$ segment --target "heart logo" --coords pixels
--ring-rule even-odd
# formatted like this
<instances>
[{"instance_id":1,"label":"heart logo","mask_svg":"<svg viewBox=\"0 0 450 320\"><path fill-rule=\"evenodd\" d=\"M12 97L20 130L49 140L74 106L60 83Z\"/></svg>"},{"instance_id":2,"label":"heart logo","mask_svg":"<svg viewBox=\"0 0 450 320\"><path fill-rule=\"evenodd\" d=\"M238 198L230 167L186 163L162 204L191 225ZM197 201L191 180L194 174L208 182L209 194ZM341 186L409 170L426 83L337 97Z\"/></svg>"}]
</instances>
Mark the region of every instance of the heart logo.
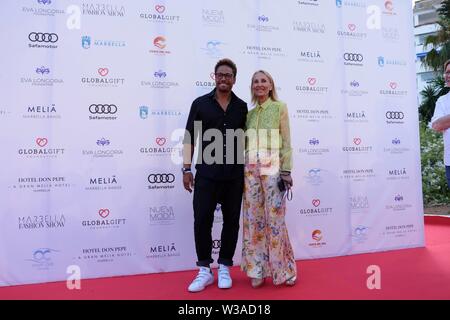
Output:
<instances>
[{"instance_id":1,"label":"heart logo","mask_svg":"<svg viewBox=\"0 0 450 320\"><path fill-rule=\"evenodd\" d=\"M349 30L353 32L354 30L355 32L356 26L355 24L354 24L349 24L348 27Z\"/></svg>"},{"instance_id":2,"label":"heart logo","mask_svg":"<svg viewBox=\"0 0 450 320\"><path fill-rule=\"evenodd\" d=\"M157 139L156 137L156 142L159 146L163 146L166 142L166 138L164 138L158 137Z\"/></svg>"},{"instance_id":3,"label":"heart logo","mask_svg":"<svg viewBox=\"0 0 450 320\"><path fill-rule=\"evenodd\" d=\"M98 213L99 213L99 214L102 218L106 218L110 213L110 210L108 209L100 209Z\"/></svg>"},{"instance_id":4,"label":"heart logo","mask_svg":"<svg viewBox=\"0 0 450 320\"><path fill-rule=\"evenodd\" d=\"M354 144L359 145L361 143L361 139L359 138L354 138L353 140Z\"/></svg>"},{"instance_id":5,"label":"heart logo","mask_svg":"<svg viewBox=\"0 0 450 320\"><path fill-rule=\"evenodd\" d=\"M100 68L99 67L98 72L101 76L106 76L109 72L108 68Z\"/></svg>"},{"instance_id":6,"label":"heart logo","mask_svg":"<svg viewBox=\"0 0 450 320\"><path fill-rule=\"evenodd\" d=\"M389 84L392 89L395 90L397 87L397 83L393 82L389 82L391 83Z\"/></svg>"},{"instance_id":7,"label":"heart logo","mask_svg":"<svg viewBox=\"0 0 450 320\"><path fill-rule=\"evenodd\" d=\"M212 72L210 74L211 79L214 80L215 80L215 74L216 73Z\"/></svg>"},{"instance_id":8,"label":"heart logo","mask_svg":"<svg viewBox=\"0 0 450 320\"><path fill-rule=\"evenodd\" d=\"M307 80L309 84L313 86L314 85L316 84L316 80L318 79L314 78L308 78L308 80Z\"/></svg>"},{"instance_id":9,"label":"heart logo","mask_svg":"<svg viewBox=\"0 0 450 320\"><path fill-rule=\"evenodd\" d=\"M46 146L48 142L47 138L37 138L36 141L37 145L41 147L42 147Z\"/></svg>"},{"instance_id":10,"label":"heart logo","mask_svg":"<svg viewBox=\"0 0 450 320\"><path fill-rule=\"evenodd\" d=\"M320 200L318 199L313 199L312 202L313 206L318 207L320 204Z\"/></svg>"},{"instance_id":11,"label":"heart logo","mask_svg":"<svg viewBox=\"0 0 450 320\"><path fill-rule=\"evenodd\" d=\"M158 13L163 13L165 10L165 6L163 5L156 5L155 8Z\"/></svg>"}]
</instances>

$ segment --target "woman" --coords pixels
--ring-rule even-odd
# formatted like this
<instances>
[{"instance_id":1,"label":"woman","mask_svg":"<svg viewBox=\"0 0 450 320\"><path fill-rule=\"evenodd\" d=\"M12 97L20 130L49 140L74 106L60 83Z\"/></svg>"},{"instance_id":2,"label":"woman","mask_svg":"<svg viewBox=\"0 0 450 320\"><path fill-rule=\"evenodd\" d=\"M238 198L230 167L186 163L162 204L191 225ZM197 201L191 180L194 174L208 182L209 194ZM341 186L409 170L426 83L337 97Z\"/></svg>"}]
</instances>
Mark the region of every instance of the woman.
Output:
<instances>
[{"instance_id":1,"label":"woman","mask_svg":"<svg viewBox=\"0 0 450 320\"><path fill-rule=\"evenodd\" d=\"M294 285L296 280L296 265L285 222L286 202L284 192L280 191L279 183L284 184L288 188L292 188L293 182L291 177L292 159L288 113L286 104L278 100L273 79L268 72L261 70L254 73L251 84L252 101L255 106L247 115L246 128L246 153L243 228L243 254L241 268L251 279L252 286L256 288L262 285L266 277L272 277L274 284Z\"/></svg>"}]
</instances>

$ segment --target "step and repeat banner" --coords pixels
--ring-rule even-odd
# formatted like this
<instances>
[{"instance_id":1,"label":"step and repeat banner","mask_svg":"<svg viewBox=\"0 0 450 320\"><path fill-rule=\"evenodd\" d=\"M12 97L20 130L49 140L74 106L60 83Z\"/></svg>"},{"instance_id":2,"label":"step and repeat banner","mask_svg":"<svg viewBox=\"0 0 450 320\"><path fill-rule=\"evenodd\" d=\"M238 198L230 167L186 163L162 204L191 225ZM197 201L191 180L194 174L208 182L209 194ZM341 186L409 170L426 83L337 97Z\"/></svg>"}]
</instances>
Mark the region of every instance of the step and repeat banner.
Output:
<instances>
[{"instance_id":1,"label":"step and repeat banner","mask_svg":"<svg viewBox=\"0 0 450 320\"><path fill-rule=\"evenodd\" d=\"M290 118L294 164L294 199L289 202L286 220L297 259L310 259L424 246L424 238L412 15L411 2L402 0L306 0L272 1L268 0L124 1L3 0L0 12L1 67L0 80L0 164L0 286L66 280L73 270L80 270L82 279L194 269L196 259L193 232L192 196L182 188L181 159L181 140L191 102L214 88L213 71L217 60L227 57L236 62L238 69L234 92L249 103L251 74L260 68L272 73L281 100L287 102ZM219 205L215 211L213 253L216 260L220 248L221 210ZM240 263L241 246L239 241L234 263Z\"/></svg>"}]
</instances>

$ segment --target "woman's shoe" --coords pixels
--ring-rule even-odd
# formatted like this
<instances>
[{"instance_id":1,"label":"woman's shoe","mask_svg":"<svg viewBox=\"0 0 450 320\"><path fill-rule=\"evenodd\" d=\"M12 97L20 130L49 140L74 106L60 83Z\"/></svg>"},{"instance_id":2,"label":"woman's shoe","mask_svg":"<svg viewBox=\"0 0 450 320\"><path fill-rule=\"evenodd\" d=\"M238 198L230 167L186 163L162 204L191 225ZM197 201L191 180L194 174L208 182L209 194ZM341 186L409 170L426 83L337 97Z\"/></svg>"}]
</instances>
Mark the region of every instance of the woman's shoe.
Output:
<instances>
[{"instance_id":1,"label":"woman's shoe","mask_svg":"<svg viewBox=\"0 0 450 320\"><path fill-rule=\"evenodd\" d=\"M262 286L264 284L265 280L264 278L251 278L251 284L253 288L257 288Z\"/></svg>"},{"instance_id":2,"label":"woman's shoe","mask_svg":"<svg viewBox=\"0 0 450 320\"><path fill-rule=\"evenodd\" d=\"M285 284L288 286L294 286L296 282L297 278L296 280L296 276L294 276L292 277L287 280L286 280Z\"/></svg>"}]
</instances>

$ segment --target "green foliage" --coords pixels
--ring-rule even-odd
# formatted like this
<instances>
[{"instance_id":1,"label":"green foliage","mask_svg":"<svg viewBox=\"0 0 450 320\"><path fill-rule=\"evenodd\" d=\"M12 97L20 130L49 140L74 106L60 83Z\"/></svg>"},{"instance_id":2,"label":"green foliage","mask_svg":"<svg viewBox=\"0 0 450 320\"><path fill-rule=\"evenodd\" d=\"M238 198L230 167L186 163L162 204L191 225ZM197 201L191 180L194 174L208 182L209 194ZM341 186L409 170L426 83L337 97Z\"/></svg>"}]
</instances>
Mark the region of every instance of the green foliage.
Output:
<instances>
[{"instance_id":1,"label":"green foliage","mask_svg":"<svg viewBox=\"0 0 450 320\"><path fill-rule=\"evenodd\" d=\"M425 123L428 123L431 119L434 113L435 105L437 100L440 96L444 95L449 92L449 88L445 87L445 82L442 76L440 76L432 81L431 84L427 85L420 93L423 99L421 104L419 108L419 119Z\"/></svg>"},{"instance_id":2,"label":"green foliage","mask_svg":"<svg viewBox=\"0 0 450 320\"><path fill-rule=\"evenodd\" d=\"M441 133L438 133L427 127L425 123L421 121L420 128L421 152L422 178L422 183L424 202L425 206L441 205L450 203L450 191L447 185L445 173L445 166L443 160L443 138Z\"/></svg>"}]
</instances>

